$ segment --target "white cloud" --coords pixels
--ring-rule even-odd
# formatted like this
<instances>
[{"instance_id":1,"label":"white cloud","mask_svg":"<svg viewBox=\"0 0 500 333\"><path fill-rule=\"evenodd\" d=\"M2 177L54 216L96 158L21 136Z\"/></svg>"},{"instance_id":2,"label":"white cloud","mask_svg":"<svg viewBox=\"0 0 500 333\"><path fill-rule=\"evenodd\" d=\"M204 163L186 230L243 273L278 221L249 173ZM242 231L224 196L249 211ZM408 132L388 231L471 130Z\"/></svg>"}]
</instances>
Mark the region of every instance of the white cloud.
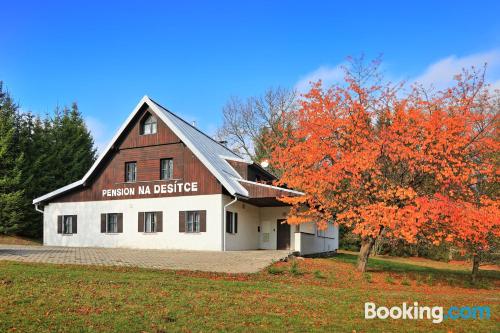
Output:
<instances>
[{"instance_id":1,"label":"white cloud","mask_svg":"<svg viewBox=\"0 0 500 333\"><path fill-rule=\"evenodd\" d=\"M98 119L90 116L85 117L85 122L87 127L91 133L94 139L99 155L102 151L107 145L111 139L114 132L109 130L105 124Z\"/></svg>"},{"instance_id":2,"label":"white cloud","mask_svg":"<svg viewBox=\"0 0 500 333\"><path fill-rule=\"evenodd\" d=\"M452 84L454 75L461 73L462 69L467 69L473 66L477 68L481 68L487 63L486 81L492 83L500 87L500 50L496 49L488 51L460 57L453 55L441 59L427 67L423 73L410 81L410 83L419 83L426 87L432 86L437 89L442 89Z\"/></svg>"},{"instance_id":3,"label":"white cloud","mask_svg":"<svg viewBox=\"0 0 500 333\"><path fill-rule=\"evenodd\" d=\"M322 66L312 72L308 74L303 77L296 83L295 88L299 93L304 93L308 91L311 86L311 82L317 82L318 80L322 80L324 86L328 87L340 81L344 78L344 72L342 69L342 64L335 66Z\"/></svg>"},{"instance_id":4,"label":"white cloud","mask_svg":"<svg viewBox=\"0 0 500 333\"><path fill-rule=\"evenodd\" d=\"M427 87L432 86L439 90L451 85L454 81L454 76L461 73L462 69L468 69L473 66L479 69L487 63L486 82L491 84L492 89L500 89L500 48L487 51L468 55L460 57L453 55L443 58L427 66L421 74L407 80L408 84L419 83ZM301 78L295 85L295 89L300 93L307 92L310 88L310 83L322 79L324 87L328 87L343 80L344 74L342 67L346 63L342 63L335 66L325 65L320 67ZM402 73L392 73L386 67L385 74L386 78L402 78ZM398 82L402 80L392 80L392 82Z\"/></svg>"}]
</instances>

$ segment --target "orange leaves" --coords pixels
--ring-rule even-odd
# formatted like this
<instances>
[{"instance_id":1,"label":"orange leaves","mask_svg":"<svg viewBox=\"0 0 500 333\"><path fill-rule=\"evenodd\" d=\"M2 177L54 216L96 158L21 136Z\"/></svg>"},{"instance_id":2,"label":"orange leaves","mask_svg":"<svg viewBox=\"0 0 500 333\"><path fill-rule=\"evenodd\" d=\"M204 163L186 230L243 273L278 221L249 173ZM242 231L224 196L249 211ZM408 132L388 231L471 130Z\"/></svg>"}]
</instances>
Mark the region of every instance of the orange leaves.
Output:
<instances>
[{"instance_id":1,"label":"orange leaves","mask_svg":"<svg viewBox=\"0 0 500 333\"><path fill-rule=\"evenodd\" d=\"M296 126L291 129L291 135L277 145L271 163L283 172L280 183L307 193L302 198L283 198L282 200L292 205L289 221L296 223L315 221L320 225L332 219L353 227L355 232L363 236L377 236L382 228L388 235L412 242L421 234L436 242L446 241L486 243L488 234L497 229L498 200L476 202L483 184L498 182L497 158L499 149L497 112L489 112L487 93L474 91L478 86L465 81L446 91L425 98L416 90L404 98L399 97L390 90L359 86L351 77L347 77L347 87L337 86L325 91L319 82L306 94L296 115Z\"/></svg>"},{"instance_id":2,"label":"orange leaves","mask_svg":"<svg viewBox=\"0 0 500 333\"><path fill-rule=\"evenodd\" d=\"M456 201L441 195L437 195L432 199L424 198L420 199L420 210L427 225L435 228L438 223L443 223L440 227L441 233L434 235L434 242L444 241L454 242L454 244L463 248L481 248L486 251L490 245L491 238L496 237L500 237L500 210L498 200L494 201L483 197L480 202L475 204L463 201ZM441 235L444 239L438 239Z\"/></svg>"}]
</instances>

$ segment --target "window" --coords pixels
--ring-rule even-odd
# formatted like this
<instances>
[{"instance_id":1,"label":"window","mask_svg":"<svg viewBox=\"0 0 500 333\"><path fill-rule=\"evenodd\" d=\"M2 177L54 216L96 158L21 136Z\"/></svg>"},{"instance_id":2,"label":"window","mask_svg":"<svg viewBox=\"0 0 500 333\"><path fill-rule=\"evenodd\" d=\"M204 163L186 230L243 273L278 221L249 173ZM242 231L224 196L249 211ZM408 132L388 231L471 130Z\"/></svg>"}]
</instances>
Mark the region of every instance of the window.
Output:
<instances>
[{"instance_id":1,"label":"window","mask_svg":"<svg viewBox=\"0 0 500 333\"><path fill-rule=\"evenodd\" d=\"M234 212L226 211L226 232L231 234L235 234L237 233L238 225L238 213Z\"/></svg>"},{"instance_id":2,"label":"window","mask_svg":"<svg viewBox=\"0 0 500 333\"><path fill-rule=\"evenodd\" d=\"M73 215L63 216L63 234L72 234L73 232Z\"/></svg>"},{"instance_id":3,"label":"window","mask_svg":"<svg viewBox=\"0 0 500 333\"><path fill-rule=\"evenodd\" d=\"M123 232L123 213L104 213L100 214L100 225L101 233L114 234L124 233Z\"/></svg>"},{"instance_id":4,"label":"window","mask_svg":"<svg viewBox=\"0 0 500 333\"><path fill-rule=\"evenodd\" d=\"M142 123L141 128L140 134L142 135L146 135L155 134L157 131L157 121L155 117L149 114L150 115L147 115Z\"/></svg>"},{"instance_id":5,"label":"window","mask_svg":"<svg viewBox=\"0 0 500 333\"><path fill-rule=\"evenodd\" d=\"M173 178L173 159L169 158L170 159L161 159L160 162L161 167L160 174L160 179L163 180L169 180Z\"/></svg>"},{"instance_id":6,"label":"window","mask_svg":"<svg viewBox=\"0 0 500 333\"><path fill-rule=\"evenodd\" d=\"M143 214L145 218L144 223L144 232L149 233L153 233L157 231L157 222L156 213L154 212L147 212Z\"/></svg>"},{"instance_id":7,"label":"window","mask_svg":"<svg viewBox=\"0 0 500 333\"><path fill-rule=\"evenodd\" d=\"M77 215L58 215L57 218L57 233L60 234L69 235L76 234L77 232Z\"/></svg>"},{"instance_id":8,"label":"window","mask_svg":"<svg viewBox=\"0 0 500 333\"><path fill-rule=\"evenodd\" d=\"M114 213L110 214L107 214L106 232L109 233L118 233L118 214Z\"/></svg>"},{"instance_id":9,"label":"window","mask_svg":"<svg viewBox=\"0 0 500 333\"><path fill-rule=\"evenodd\" d=\"M201 232L200 231L200 212L198 211L188 211L186 215L186 232L195 233Z\"/></svg>"},{"instance_id":10,"label":"window","mask_svg":"<svg viewBox=\"0 0 500 333\"><path fill-rule=\"evenodd\" d=\"M128 182L135 182L136 180L136 170L137 172L136 162L126 162L125 165L125 181Z\"/></svg>"}]
</instances>

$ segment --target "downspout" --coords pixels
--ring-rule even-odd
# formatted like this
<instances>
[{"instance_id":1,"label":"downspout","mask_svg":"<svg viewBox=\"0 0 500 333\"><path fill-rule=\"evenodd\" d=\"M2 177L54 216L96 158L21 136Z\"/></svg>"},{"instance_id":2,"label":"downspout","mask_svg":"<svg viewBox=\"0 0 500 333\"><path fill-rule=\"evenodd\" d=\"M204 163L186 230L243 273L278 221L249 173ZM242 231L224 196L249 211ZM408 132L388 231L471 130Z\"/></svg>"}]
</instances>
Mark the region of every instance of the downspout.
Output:
<instances>
[{"instance_id":1,"label":"downspout","mask_svg":"<svg viewBox=\"0 0 500 333\"><path fill-rule=\"evenodd\" d=\"M39 203L36 203L35 206L35 210L43 214L44 212L44 211L38 208Z\"/></svg>"},{"instance_id":2,"label":"downspout","mask_svg":"<svg viewBox=\"0 0 500 333\"><path fill-rule=\"evenodd\" d=\"M223 245L222 247L223 251L226 251L226 229L225 231L226 223L226 212L227 208L238 200L237 196L234 196L234 200L223 206L223 215L222 234L222 239Z\"/></svg>"}]
</instances>

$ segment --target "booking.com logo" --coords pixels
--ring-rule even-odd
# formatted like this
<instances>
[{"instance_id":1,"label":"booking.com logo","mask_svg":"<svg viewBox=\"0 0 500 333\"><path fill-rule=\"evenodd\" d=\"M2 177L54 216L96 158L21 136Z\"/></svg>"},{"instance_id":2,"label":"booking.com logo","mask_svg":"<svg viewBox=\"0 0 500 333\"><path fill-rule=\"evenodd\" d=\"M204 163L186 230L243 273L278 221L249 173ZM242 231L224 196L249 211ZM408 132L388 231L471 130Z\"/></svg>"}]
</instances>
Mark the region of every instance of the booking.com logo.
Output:
<instances>
[{"instance_id":1,"label":"booking.com logo","mask_svg":"<svg viewBox=\"0 0 500 333\"><path fill-rule=\"evenodd\" d=\"M454 320L459 319L490 319L491 315L490 308L489 306L461 306L463 307L451 306L445 311L443 307L437 306L432 307L426 306L419 306L418 302L414 302L413 305L407 305L407 303L402 303L402 306L394 306L389 308L384 306L377 307L375 303L371 302L365 302L365 319L389 319L420 320L425 319L432 320L433 323L440 323L446 319L450 319Z\"/></svg>"}]
</instances>

